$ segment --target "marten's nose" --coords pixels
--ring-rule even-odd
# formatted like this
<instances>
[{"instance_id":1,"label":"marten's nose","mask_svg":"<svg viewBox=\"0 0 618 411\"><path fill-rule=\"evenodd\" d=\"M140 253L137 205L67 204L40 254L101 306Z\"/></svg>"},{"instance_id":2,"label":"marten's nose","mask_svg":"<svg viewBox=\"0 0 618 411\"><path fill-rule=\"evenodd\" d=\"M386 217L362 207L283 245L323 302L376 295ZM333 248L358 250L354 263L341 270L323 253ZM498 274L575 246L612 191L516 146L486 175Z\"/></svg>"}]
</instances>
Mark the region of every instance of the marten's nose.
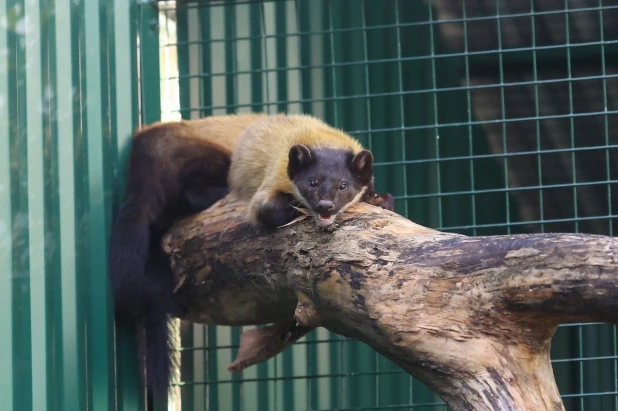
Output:
<instances>
[{"instance_id":1,"label":"marten's nose","mask_svg":"<svg viewBox=\"0 0 618 411\"><path fill-rule=\"evenodd\" d=\"M334 208L334 204L332 201L326 200L320 200L317 205L317 208L318 212L328 212L333 210Z\"/></svg>"}]
</instances>

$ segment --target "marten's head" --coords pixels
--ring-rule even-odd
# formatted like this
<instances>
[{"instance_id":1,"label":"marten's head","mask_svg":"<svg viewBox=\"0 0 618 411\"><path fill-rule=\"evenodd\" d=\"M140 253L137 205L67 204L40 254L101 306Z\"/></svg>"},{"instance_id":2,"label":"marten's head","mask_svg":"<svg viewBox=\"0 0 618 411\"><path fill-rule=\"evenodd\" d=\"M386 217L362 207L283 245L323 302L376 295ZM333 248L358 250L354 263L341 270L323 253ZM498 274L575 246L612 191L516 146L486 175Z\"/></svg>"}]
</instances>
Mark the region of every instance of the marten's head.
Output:
<instances>
[{"instance_id":1,"label":"marten's head","mask_svg":"<svg viewBox=\"0 0 618 411\"><path fill-rule=\"evenodd\" d=\"M296 195L300 201L312 211L318 225L322 227L328 227L332 225L340 212L359 201L367 187L371 184L373 177L373 157L370 151L364 149L355 155L349 151L328 148L310 149L304 145L294 145L289 152L288 175L295 187Z\"/></svg>"}]
</instances>

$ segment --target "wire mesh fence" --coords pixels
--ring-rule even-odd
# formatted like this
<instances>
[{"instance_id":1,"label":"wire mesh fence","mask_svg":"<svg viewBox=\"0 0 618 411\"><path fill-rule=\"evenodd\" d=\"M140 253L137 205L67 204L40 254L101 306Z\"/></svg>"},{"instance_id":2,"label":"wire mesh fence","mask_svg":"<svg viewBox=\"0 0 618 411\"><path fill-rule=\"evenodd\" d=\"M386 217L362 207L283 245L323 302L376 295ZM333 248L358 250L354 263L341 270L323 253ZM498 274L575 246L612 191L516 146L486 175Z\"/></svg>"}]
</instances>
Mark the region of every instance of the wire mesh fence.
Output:
<instances>
[{"instance_id":1,"label":"wire mesh fence","mask_svg":"<svg viewBox=\"0 0 618 411\"><path fill-rule=\"evenodd\" d=\"M618 229L618 64L618 1L598 0L447 0L419 1L395 0L158 1L159 61L162 120L254 111L311 113L357 137L376 157L376 186L395 195L397 211L416 222L436 229L474 235L537 232L582 232L611 235ZM182 324L182 365L180 385L182 409L313 410L446 409L440 400L424 386L366 346L322 330L315 332L276 358L233 376L224 369L237 352L241 329ZM616 327L598 324L573 324L560 327L552 345L553 367L567 410L618 410L618 340ZM143 89L153 85L142 78Z\"/></svg>"}]
</instances>

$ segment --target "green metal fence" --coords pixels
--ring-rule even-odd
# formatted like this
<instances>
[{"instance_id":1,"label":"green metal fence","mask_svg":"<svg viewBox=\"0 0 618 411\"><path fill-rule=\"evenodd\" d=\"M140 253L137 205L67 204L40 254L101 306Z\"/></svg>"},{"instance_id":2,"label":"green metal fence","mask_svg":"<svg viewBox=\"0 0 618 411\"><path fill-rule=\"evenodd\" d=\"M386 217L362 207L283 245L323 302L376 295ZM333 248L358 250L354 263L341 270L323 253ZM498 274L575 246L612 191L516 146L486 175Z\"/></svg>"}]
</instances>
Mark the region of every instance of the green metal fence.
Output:
<instances>
[{"instance_id":1,"label":"green metal fence","mask_svg":"<svg viewBox=\"0 0 618 411\"><path fill-rule=\"evenodd\" d=\"M105 256L112 215L121 198L130 132L141 122L248 111L310 112L358 136L376 155L376 185L395 194L398 211L417 222L435 228L472 235L549 231L584 232L614 235L618 221L618 0L224 0L163 2L135 0L0 0L0 368L0 401L6 410L140 410L143 404L137 369L133 330L114 330L109 305ZM319 330L276 358L233 376L224 370L237 351L241 328L182 325L180 396L174 400L185 410L320 410L445 409L436 396L365 345ZM560 326L552 348L554 370L568 410L618 410L618 337L616 327L595 324Z\"/></svg>"},{"instance_id":2,"label":"green metal fence","mask_svg":"<svg viewBox=\"0 0 618 411\"><path fill-rule=\"evenodd\" d=\"M358 137L376 156L376 186L395 195L398 211L423 225L470 235L563 231L613 235L617 227L618 183L618 116L618 1L391 0L248 1L158 2L160 18L161 87L164 96L163 119L196 118L206 115L255 111L312 113ZM182 326L182 373L180 386L182 410L445 409L435 394L364 345L323 331L314 333L275 359L232 376L224 369L236 353L241 328ZM568 410L618 410L618 341L615 327L596 324L577 324L561 327L553 343L553 366Z\"/></svg>"},{"instance_id":3,"label":"green metal fence","mask_svg":"<svg viewBox=\"0 0 618 411\"><path fill-rule=\"evenodd\" d=\"M0 401L2 410L24 411L59 410L112 410L124 404L126 409L136 409L140 395L131 329L126 332L115 347L112 317L109 308L106 260L106 251L113 204L119 204L129 138L138 121L136 46L136 6L126 1L0 0L0 370ZM120 361L114 364L115 348ZM123 384L116 395L116 383Z\"/></svg>"}]
</instances>

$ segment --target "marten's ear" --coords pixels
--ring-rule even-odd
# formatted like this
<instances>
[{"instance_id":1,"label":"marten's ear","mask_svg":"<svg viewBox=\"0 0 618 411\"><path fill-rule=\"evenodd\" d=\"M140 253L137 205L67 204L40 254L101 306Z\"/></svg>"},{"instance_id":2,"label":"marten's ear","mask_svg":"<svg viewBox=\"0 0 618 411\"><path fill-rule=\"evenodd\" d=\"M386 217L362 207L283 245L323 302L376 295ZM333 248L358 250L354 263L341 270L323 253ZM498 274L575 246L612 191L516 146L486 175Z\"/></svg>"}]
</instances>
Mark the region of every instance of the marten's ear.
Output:
<instances>
[{"instance_id":1,"label":"marten's ear","mask_svg":"<svg viewBox=\"0 0 618 411\"><path fill-rule=\"evenodd\" d=\"M357 179L363 186L367 186L371 183L373 175L373 157L371 152L367 150L363 150L356 154L351 161L350 165L350 169Z\"/></svg>"},{"instance_id":2,"label":"marten's ear","mask_svg":"<svg viewBox=\"0 0 618 411\"><path fill-rule=\"evenodd\" d=\"M300 144L292 146L289 152L288 175L291 179L301 170L312 164L315 160L309 148L304 145Z\"/></svg>"}]
</instances>

